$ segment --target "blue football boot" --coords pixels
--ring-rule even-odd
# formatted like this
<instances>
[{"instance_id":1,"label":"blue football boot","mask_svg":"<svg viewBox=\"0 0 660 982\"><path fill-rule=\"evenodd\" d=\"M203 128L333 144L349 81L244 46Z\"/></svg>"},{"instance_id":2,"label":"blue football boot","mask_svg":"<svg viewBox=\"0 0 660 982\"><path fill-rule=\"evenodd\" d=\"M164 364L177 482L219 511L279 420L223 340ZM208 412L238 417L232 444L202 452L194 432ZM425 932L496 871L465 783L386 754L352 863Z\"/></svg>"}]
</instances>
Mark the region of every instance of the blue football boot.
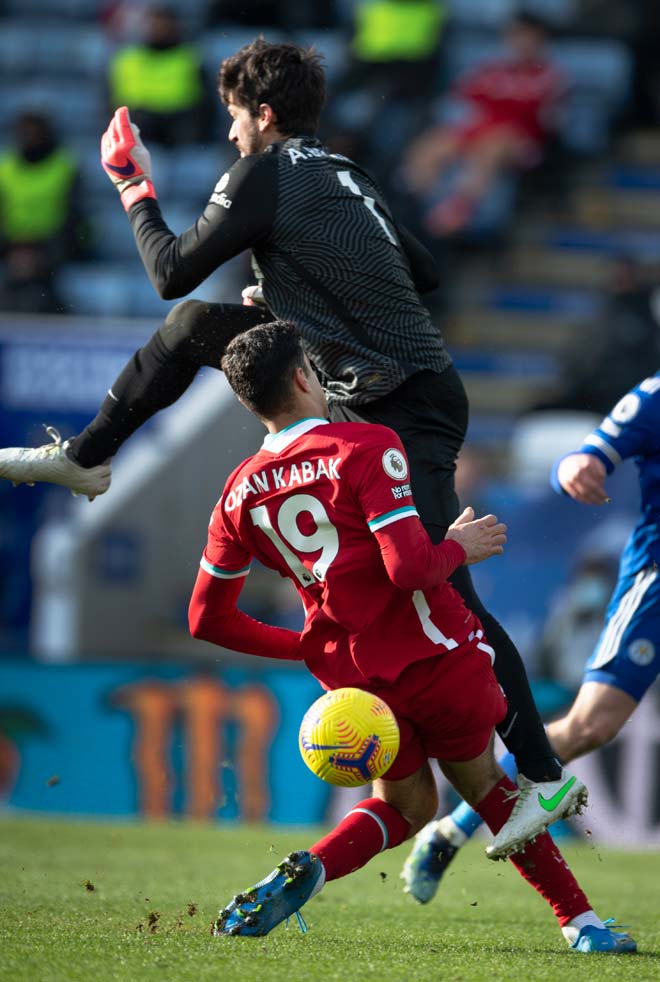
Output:
<instances>
[{"instance_id":1,"label":"blue football boot","mask_svg":"<svg viewBox=\"0 0 660 982\"><path fill-rule=\"evenodd\" d=\"M324 871L322 864L316 856L305 851L291 853L263 880L237 896L221 911L213 927L214 936L236 935L245 936L262 936L267 934L282 921L295 914L303 934L307 930L304 920L298 911L308 900Z\"/></svg>"},{"instance_id":2,"label":"blue football boot","mask_svg":"<svg viewBox=\"0 0 660 982\"><path fill-rule=\"evenodd\" d=\"M403 891L412 895L419 903L426 904L433 898L439 886L442 877L460 847L451 843L449 836L455 834L456 828L450 816L427 824L416 836L413 848L406 860L400 875L405 884Z\"/></svg>"},{"instance_id":3,"label":"blue football boot","mask_svg":"<svg viewBox=\"0 0 660 982\"><path fill-rule=\"evenodd\" d=\"M604 928L588 925L581 929L575 942L571 945L571 949L581 953L599 953L622 954L633 953L637 951L637 944L628 934L614 932L609 925L615 926L613 919L609 919L604 922Z\"/></svg>"}]
</instances>

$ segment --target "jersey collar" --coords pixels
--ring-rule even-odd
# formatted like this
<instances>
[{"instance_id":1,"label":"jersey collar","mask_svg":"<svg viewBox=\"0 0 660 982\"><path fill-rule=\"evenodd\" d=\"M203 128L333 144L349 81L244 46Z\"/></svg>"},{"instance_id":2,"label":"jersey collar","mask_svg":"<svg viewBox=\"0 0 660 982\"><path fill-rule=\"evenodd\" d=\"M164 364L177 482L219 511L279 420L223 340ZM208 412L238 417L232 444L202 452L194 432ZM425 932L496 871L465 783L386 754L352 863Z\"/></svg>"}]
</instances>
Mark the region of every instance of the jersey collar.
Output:
<instances>
[{"instance_id":1,"label":"jersey collar","mask_svg":"<svg viewBox=\"0 0 660 982\"><path fill-rule=\"evenodd\" d=\"M303 419L291 424L275 434L267 434L261 448L274 454L278 454L285 449L298 438L313 429L321 425L326 425L330 422L326 419L313 417Z\"/></svg>"}]
</instances>

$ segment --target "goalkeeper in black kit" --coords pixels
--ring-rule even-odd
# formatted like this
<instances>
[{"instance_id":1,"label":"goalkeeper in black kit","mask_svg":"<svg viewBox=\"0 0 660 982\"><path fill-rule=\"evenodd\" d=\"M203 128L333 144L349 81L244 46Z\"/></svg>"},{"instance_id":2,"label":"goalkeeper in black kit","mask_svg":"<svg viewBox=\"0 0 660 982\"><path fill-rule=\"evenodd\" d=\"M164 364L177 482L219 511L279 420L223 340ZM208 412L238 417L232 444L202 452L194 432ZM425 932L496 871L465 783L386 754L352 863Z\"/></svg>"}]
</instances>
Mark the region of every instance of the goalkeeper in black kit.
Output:
<instances>
[{"instance_id":1,"label":"goalkeeper in black kit","mask_svg":"<svg viewBox=\"0 0 660 982\"><path fill-rule=\"evenodd\" d=\"M248 248L265 305L215 304L189 299L175 305L160 328L132 358L112 385L95 419L75 438L44 447L0 450L0 477L16 482L50 481L92 498L109 489L112 455L147 419L182 396L201 366L219 367L226 346L235 335L275 317L298 325L306 352L325 386L332 420L376 422L397 431L409 457L411 483L419 515L433 543L440 541L460 510L454 487L455 462L467 428L468 404L461 380L420 296L439 285L433 257L395 219L375 182L358 164L325 148L315 136L325 96L325 78L320 56L312 50L257 39L223 62L219 74L219 93L233 120L228 136L241 158L219 179L200 218L177 238L163 219L152 180L150 157L125 107L117 110L101 142L102 165L121 196L144 266L156 290L165 300L186 296L225 262ZM451 581L481 621L496 652L495 672L508 700L508 715L497 729L518 763L520 794L504 838L496 838L490 852L493 858L505 857L553 821L574 814L587 794L582 783L565 775L550 746L531 695L523 664L511 639L478 599L466 566L458 568ZM558 801L551 811L540 808L532 783L544 782L544 798Z\"/></svg>"}]
</instances>

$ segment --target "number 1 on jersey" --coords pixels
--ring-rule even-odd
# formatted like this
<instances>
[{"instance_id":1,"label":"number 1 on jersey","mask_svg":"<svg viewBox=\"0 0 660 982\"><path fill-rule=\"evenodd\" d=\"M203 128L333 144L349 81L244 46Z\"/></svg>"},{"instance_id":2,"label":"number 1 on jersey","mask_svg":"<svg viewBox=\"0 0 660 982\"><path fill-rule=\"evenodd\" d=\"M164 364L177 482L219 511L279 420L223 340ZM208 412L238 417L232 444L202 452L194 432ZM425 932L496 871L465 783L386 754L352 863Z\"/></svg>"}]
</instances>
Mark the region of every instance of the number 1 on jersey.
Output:
<instances>
[{"instance_id":1,"label":"number 1 on jersey","mask_svg":"<svg viewBox=\"0 0 660 982\"><path fill-rule=\"evenodd\" d=\"M354 194L360 197L367 208L374 216L382 228L391 243L398 246L397 240L390 230L385 220L377 209L376 203L374 198L364 194L354 179L349 170L337 171L337 176L340 183Z\"/></svg>"}]
</instances>

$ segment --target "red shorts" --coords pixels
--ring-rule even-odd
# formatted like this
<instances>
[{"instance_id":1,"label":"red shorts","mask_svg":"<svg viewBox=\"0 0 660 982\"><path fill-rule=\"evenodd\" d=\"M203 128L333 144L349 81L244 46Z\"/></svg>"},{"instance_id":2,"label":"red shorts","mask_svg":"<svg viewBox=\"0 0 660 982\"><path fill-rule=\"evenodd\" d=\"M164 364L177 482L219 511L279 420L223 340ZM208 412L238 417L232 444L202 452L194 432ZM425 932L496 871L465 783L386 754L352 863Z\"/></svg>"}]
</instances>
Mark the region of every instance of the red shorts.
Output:
<instances>
[{"instance_id":1,"label":"red shorts","mask_svg":"<svg viewBox=\"0 0 660 982\"><path fill-rule=\"evenodd\" d=\"M490 655L477 647L475 643L469 643L435 658L424 659L409 666L392 686L367 687L386 702L396 715L400 730L400 747L396 759L384 776L388 780L400 780L416 772L430 757L450 762L471 760L480 755L487 747L494 728L505 716L507 709L506 700L493 671Z\"/></svg>"}]
</instances>

